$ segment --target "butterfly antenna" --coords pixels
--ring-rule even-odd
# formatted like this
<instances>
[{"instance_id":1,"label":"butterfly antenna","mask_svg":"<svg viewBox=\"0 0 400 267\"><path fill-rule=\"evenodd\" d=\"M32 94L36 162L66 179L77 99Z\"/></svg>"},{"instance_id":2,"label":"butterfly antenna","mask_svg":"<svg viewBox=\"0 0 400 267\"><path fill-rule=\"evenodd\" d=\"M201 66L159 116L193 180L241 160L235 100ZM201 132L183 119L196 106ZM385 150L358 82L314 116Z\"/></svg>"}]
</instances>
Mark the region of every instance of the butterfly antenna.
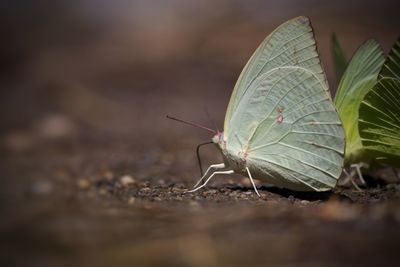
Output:
<instances>
[{"instance_id":1,"label":"butterfly antenna","mask_svg":"<svg viewBox=\"0 0 400 267\"><path fill-rule=\"evenodd\" d=\"M208 142L202 143L198 145L196 149L196 153L197 157L200 170L201 177L203 176L203 172L201 160L200 153L200 147L204 145L211 144L214 142L210 141Z\"/></svg>"},{"instance_id":2,"label":"butterfly antenna","mask_svg":"<svg viewBox=\"0 0 400 267\"><path fill-rule=\"evenodd\" d=\"M169 119L184 123L185 124L193 126L199 128L206 130L215 134L218 132L210 128L194 123L187 121L182 120L168 115L166 117Z\"/></svg>"},{"instance_id":3,"label":"butterfly antenna","mask_svg":"<svg viewBox=\"0 0 400 267\"><path fill-rule=\"evenodd\" d=\"M204 111L205 111L207 117L218 133L219 130L215 122L210 115L208 111L207 107L204 107Z\"/></svg>"}]
</instances>

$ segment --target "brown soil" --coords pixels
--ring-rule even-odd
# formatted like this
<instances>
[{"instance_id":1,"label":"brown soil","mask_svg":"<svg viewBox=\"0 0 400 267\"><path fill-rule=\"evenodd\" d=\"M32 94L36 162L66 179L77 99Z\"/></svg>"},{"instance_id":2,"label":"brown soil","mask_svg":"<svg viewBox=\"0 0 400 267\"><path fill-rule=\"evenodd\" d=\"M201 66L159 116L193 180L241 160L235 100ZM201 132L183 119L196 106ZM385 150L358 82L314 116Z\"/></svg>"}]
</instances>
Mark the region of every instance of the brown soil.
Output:
<instances>
[{"instance_id":1,"label":"brown soil","mask_svg":"<svg viewBox=\"0 0 400 267\"><path fill-rule=\"evenodd\" d=\"M361 192L348 188L339 188L327 193L298 193L259 184L261 198L257 197L247 180L239 177L218 178L204 190L193 193L185 193L198 176L195 163L186 159L194 157L186 144L148 146L141 148L107 138L81 139L75 141L38 143L25 152L8 153L3 168L2 202L4 207L0 227L1 245L3 266L264 266L268 264L283 266L316 266L395 265L399 258L398 249L400 214L400 185L379 183Z\"/></svg>"}]
</instances>

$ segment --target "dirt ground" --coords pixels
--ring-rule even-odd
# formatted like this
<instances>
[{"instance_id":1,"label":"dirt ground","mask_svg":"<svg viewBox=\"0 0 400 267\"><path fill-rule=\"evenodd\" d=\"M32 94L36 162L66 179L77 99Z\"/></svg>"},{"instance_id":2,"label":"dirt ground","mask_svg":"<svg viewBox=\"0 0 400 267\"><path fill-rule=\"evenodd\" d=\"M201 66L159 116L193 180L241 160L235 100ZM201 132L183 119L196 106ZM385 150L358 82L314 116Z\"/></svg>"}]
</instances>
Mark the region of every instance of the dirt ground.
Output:
<instances>
[{"instance_id":1,"label":"dirt ground","mask_svg":"<svg viewBox=\"0 0 400 267\"><path fill-rule=\"evenodd\" d=\"M119 21L108 22L94 21L99 28L92 33L93 25L79 27L76 16L71 20L64 11L69 2L49 13L47 5L43 10L31 0L32 11L24 13L24 21L8 16L15 26L30 33L21 39L9 40L7 49L0 49L10 60L1 62L0 145L0 266L214 266L399 266L400 216L400 180L392 170L379 170L366 174L367 184L361 193L348 185L340 185L330 193L297 193L257 182L261 198L255 194L248 180L240 176L218 177L203 190L187 193L200 176L194 150L197 144L210 140L210 134L166 119L167 114L212 126L204 110L221 126L228 101L237 76L253 50L266 35L286 19L303 14L311 16L323 62L333 91L335 84L329 46L329 38L332 31L337 32L348 57L363 40L375 36L387 51L398 34L399 17L391 1L386 0L377 7L374 1L356 1L351 4L344 0L314 8L316 2L278 1L268 4L264 1L251 1L254 5L243 5L241 1L222 1L215 7L213 1L192 1L192 5L172 7L160 4L160 10L152 12L157 6L137 5L151 11L151 16L135 17L128 13ZM204 165L221 161L219 152L212 146L202 149Z\"/></svg>"},{"instance_id":2,"label":"dirt ground","mask_svg":"<svg viewBox=\"0 0 400 267\"><path fill-rule=\"evenodd\" d=\"M23 151L8 152L7 157L2 156L3 172L1 201L3 206L0 226L2 266L263 266L271 264L278 266L396 266L399 259L398 248L400 217L400 183L376 182L369 176L369 188L359 192L351 188L339 187L332 192L324 193L297 193L272 187L258 183L261 199L256 195L247 180L240 177L218 178L205 189L194 193L185 193L186 189L191 187L198 176L192 143L195 139L169 144L156 143L142 146L104 136L95 138L81 135L64 141L35 140ZM14 144L16 150L18 142L31 142L22 138L32 138L27 134Z\"/></svg>"}]
</instances>

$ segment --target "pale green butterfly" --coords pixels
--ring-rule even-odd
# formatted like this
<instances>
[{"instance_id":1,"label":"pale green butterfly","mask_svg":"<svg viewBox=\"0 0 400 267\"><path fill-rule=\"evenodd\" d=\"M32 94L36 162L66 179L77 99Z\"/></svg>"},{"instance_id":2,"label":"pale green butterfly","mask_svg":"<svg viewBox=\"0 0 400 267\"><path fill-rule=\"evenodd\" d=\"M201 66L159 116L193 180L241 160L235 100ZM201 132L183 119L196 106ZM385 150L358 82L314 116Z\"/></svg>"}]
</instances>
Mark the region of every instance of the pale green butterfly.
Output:
<instances>
[{"instance_id":1,"label":"pale green butterfly","mask_svg":"<svg viewBox=\"0 0 400 267\"><path fill-rule=\"evenodd\" d=\"M356 52L350 62L340 82L335 98L335 102L346 132L346 139L345 166L355 167L362 182L361 166L369 167L370 163L389 163L395 166L399 166L400 152L400 106L398 101L400 94L399 78L400 74L399 61L400 50L397 41L385 61L383 50L375 40L367 40Z\"/></svg>"},{"instance_id":2,"label":"pale green butterfly","mask_svg":"<svg viewBox=\"0 0 400 267\"><path fill-rule=\"evenodd\" d=\"M205 186L214 175L238 173L249 177L257 194L259 194L251 177L259 179L277 186L299 191L326 191L334 188L342 171L345 141L342 124L331 98L326 78L321 66L312 29L308 17L297 17L281 25L264 40L252 56L244 68L235 86L228 106L224 124L224 132L218 132L212 139L221 151L225 162L211 165L191 191L195 191ZM205 179L205 183L198 186Z\"/></svg>"}]
</instances>

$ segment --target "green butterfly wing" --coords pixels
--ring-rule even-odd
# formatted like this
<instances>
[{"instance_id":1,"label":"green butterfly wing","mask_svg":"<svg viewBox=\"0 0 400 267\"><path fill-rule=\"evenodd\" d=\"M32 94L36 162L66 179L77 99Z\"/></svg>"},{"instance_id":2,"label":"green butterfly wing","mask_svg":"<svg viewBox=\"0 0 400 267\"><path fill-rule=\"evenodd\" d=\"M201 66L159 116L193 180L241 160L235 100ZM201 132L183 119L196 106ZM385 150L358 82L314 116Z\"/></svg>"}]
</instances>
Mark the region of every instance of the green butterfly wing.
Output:
<instances>
[{"instance_id":1,"label":"green butterfly wing","mask_svg":"<svg viewBox=\"0 0 400 267\"><path fill-rule=\"evenodd\" d=\"M367 150L369 155L377 162L389 164L395 166L400 167L400 40L397 40L393 47L390 51L379 75L380 78L378 82L366 95L360 106L359 115L359 127L362 146Z\"/></svg>"},{"instance_id":2,"label":"green butterfly wing","mask_svg":"<svg viewBox=\"0 0 400 267\"><path fill-rule=\"evenodd\" d=\"M265 39L256 50L247 63L240 75L232 93L225 117L224 126L225 133L224 138L227 139L229 131L230 123L233 114L241 100L257 77L278 67L291 66L297 66L309 69L315 73L321 81L327 84L324 74L320 68L319 59L316 55L315 42L308 18L301 16L288 21L280 26L268 36Z\"/></svg>"},{"instance_id":3,"label":"green butterfly wing","mask_svg":"<svg viewBox=\"0 0 400 267\"><path fill-rule=\"evenodd\" d=\"M352 58L340 82L335 98L335 104L336 106L344 126L346 138L345 166L355 162L368 161L368 155L363 148L359 134L358 124L359 108L361 102L368 91L375 85L384 60L384 54L379 44L373 40L369 40L362 45L356 52Z\"/></svg>"},{"instance_id":4,"label":"green butterfly wing","mask_svg":"<svg viewBox=\"0 0 400 267\"><path fill-rule=\"evenodd\" d=\"M308 19L304 17L298 17L284 24L266 38L247 64L236 86L229 105L224 135L226 139L226 148L228 156L235 162L246 161L254 178L262 179L273 184L294 190L305 191L323 191L332 189L342 171L344 147L344 132L337 112L331 99L327 83L319 59L312 30Z\"/></svg>"},{"instance_id":5,"label":"green butterfly wing","mask_svg":"<svg viewBox=\"0 0 400 267\"><path fill-rule=\"evenodd\" d=\"M347 61L343 50L341 46L335 33L333 33L331 37L331 51L334 63L335 72L337 81L339 81L346 69L347 65Z\"/></svg>"},{"instance_id":6,"label":"green butterfly wing","mask_svg":"<svg viewBox=\"0 0 400 267\"><path fill-rule=\"evenodd\" d=\"M386 77L397 78L395 79L400 79L400 37L399 37L394 44L387 57L380 73L380 78Z\"/></svg>"}]
</instances>

